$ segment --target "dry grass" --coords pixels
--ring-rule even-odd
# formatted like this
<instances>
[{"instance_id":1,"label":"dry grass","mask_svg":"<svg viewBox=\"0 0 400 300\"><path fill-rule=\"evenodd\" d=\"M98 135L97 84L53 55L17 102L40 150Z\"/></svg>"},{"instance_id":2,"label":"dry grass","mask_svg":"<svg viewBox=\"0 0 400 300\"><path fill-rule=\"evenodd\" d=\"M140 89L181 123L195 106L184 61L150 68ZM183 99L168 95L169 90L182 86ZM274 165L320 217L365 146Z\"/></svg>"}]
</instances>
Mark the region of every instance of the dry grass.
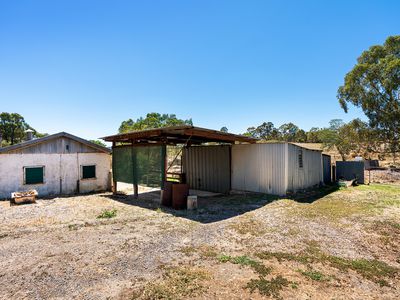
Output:
<instances>
[{"instance_id":1,"label":"dry grass","mask_svg":"<svg viewBox=\"0 0 400 300\"><path fill-rule=\"evenodd\" d=\"M147 199L134 200L129 197L113 197L107 194L82 196L49 200L39 200L37 204L14 207L0 207L2 224L0 231L2 250L0 281L3 299L79 299L85 297L93 299L131 299L136 296L145 299L257 299L271 297L290 299L344 299L348 298L363 299L367 293L372 298L400 299L400 258L398 249L400 232L400 186L371 185L320 193L305 193L299 198L277 200L263 195L234 195L210 199L196 212L176 212L170 209L157 209L160 205ZM118 209L117 217L106 219L96 219L103 210ZM301 203L304 199L312 203Z\"/></svg>"},{"instance_id":2,"label":"dry grass","mask_svg":"<svg viewBox=\"0 0 400 300\"><path fill-rule=\"evenodd\" d=\"M300 253L273 252L265 251L254 254L260 259L267 260L274 258L278 260L278 262L287 261L294 261L309 266L313 264L317 264L328 265L343 272L348 272L349 270L353 270L365 278L381 285L388 285L387 279L398 275L400 271L398 268L391 266L384 262L375 259L371 260L365 259L347 259L327 254L323 252L314 243L308 246L304 251ZM312 273L303 273L303 275L307 275L317 277L320 275L310 272Z\"/></svg>"},{"instance_id":3,"label":"dry grass","mask_svg":"<svg viewBox=\"0 0 400 300\"><path fill-rule=\"evenodd\" d=\"M187 266L185 267L174 267L166 269L161 280L146 285L141 295L138 296L139 299L165 299L170 300L177 299L190 298L198 296L205 292L207 289L204 283L207 280L211 278L211 274L204 268L196 268Z\"/></svg>"},{"instance_id":4,"label":"dry grass","mask_svg":"<svg viewBox=\"0 0 400 300\"><path fill-rule=\"evenodd\" d=\"M267 232L266 231L264 224L259 220L255 218L250 214L246 214L246 215L240 218L240 219L233 223L229 225L229 229L230 228L234 230L238 233L242 235L244 235L248 234L252 236L258 237L263 235Z\"/></svg>"}]
</instances>

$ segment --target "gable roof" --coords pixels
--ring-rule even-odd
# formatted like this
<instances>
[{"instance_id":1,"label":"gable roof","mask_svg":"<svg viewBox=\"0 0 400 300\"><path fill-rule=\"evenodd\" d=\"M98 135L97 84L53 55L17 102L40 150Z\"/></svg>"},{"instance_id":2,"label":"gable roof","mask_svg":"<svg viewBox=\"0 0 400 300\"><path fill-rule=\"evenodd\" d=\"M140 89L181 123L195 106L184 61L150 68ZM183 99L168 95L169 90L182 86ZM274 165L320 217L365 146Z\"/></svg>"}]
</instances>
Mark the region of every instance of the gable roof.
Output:
<instances>
[{"instance_id":1,"label":"gable roof","mask_svg":"<svg viewBox=\"0 0 400 300\"><path fill-rule=\"evenodd\" d=\"M39 138L27 141L17 144L9 146L4 147L0 147L0 154L31 147L51 140L63 137L68 138L75 141L83 144L87 146L95 149L102 152L107 153L111 153L111 150L107 148L91 142L87 140L81 138L65 132L62 132L58 133Z\"/></svg>"}]
</instances>

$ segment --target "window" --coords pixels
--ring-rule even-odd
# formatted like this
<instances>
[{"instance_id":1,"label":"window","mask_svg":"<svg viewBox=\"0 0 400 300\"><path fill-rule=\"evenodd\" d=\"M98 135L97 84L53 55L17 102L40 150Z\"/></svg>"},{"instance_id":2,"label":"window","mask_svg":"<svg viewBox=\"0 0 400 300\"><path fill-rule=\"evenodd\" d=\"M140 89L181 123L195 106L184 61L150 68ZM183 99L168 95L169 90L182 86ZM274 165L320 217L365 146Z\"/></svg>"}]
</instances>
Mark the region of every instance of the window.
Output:
<instances>
[{"instance_id":1,"label":"window","mask_svg":"<svg viewBox=\"0 0 400 300\"><path fill-rule=\"evenodd\" d=\"M298 160L299 168L303 168L303 150L300 149L298 153Z\"/></svg>"},{"instance_id":2,"label":"window","mask_svg":"<svg viewBox=\"0 0 400 300\"><path fill-rule=\"evenodd\" d=\"M85 165L87 166L82 166L82 179L95 179L96 177L96 166L94 165Z\"/></svg>"},{"instance_id":3,"label":"window","mask_svg":"<svg viewBox=\"0 0 400 300\"><path fill-rule=\"evenodd\" d=\"M44 183L44 166L40 166L36 167L24 167L24 184L40 184Z\"/></svg>"}]
</instances>

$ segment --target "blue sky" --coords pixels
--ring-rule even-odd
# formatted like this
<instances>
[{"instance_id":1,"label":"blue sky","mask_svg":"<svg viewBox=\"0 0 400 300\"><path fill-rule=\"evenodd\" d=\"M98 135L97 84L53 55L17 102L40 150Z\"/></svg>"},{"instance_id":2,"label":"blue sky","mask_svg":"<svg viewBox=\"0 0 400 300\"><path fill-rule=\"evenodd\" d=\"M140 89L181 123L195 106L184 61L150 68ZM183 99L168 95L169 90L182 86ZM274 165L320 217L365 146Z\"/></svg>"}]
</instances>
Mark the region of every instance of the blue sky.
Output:
<instances>
[{"instance_id":1,"label":"blue sky","mask_svg":"<svg viewBox=\"0 0 400 300\"><path fill-rule=\"evenodd\" d=\"M116 133L121 121L131 118L135 119L149 112L174 113L181 118L193 118L194 125L216 129L227 126L230 132L241 133L251 126L270 120L277 126L290 121L307 130L314 126L325 126L330 119L341 118L347 121L364 115L354 107L346 115L337 104L336 91L362 51L375 44L382 44L388 35L400 34L400 1L172 1L39 1L12 1L0 0L0 111L17 112L23 115L30 125L42 132L52 133L66 131L88 139Z\"/></svg>"}]
</instances>

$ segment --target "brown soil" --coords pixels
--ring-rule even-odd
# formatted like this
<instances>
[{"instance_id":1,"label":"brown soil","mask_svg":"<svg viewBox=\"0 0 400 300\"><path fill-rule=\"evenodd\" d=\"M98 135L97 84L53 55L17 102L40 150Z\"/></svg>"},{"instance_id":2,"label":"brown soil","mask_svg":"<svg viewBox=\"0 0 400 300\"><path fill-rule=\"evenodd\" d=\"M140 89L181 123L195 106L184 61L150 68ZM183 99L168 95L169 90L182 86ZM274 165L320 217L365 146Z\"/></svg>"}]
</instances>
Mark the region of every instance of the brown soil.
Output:
<instances>
[{"instance_id":1,"label":"brown soil","mask_svg":"<svg viewBox=\"0 0 400 300\"><path fill-rule=\"evenodd\" d=\"M399 254L400 187L372 185L336 191L309 203L304 203L262 195L235 195L199 199L199 209L195 211L176 211L158 207L159 192L141 193L139 201L127 196L115 197L107 193L46 200L38 200L36 204L10 206L8 202L0 202L0 299L152 299L156 298L175 299L257 299L272 298L295 299L400 299ZM252 279L265 285L268 296L256 288L253 292L246 287ZM109 218L96 218L101 214L113 211L117 213ZM283 284L268 285L281 276ZM261 276L259 265L268 268L268 272ZM305 262L301 253L314 259ZM224 256L232 257L225 261Z\"/></svg>"}]
</instances>

